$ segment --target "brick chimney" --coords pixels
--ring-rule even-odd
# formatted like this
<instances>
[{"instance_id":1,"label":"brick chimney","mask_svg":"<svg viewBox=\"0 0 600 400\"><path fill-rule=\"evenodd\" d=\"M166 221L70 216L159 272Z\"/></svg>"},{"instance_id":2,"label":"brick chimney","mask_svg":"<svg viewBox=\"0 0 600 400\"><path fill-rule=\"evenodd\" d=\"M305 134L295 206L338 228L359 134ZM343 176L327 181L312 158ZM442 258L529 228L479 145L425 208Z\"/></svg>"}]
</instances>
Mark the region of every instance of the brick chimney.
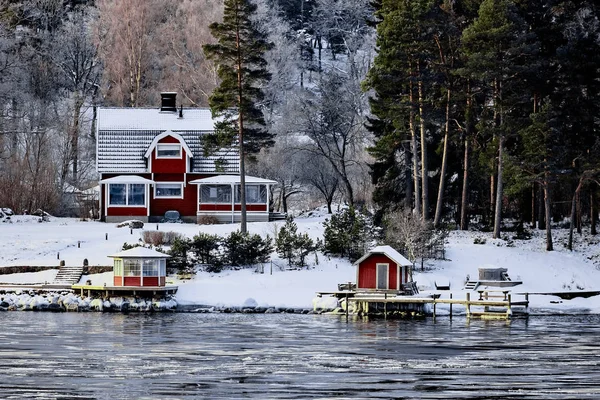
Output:
<instances>
[{"instance_id":1,"label":"brick chimney","mask_svg":"<svg viewBox=\"0 0 600 400\"><path fill-rule=\"evenodd\" d=\"M161 92L161 106L160 111L163 112L172 112L177 113L176 98L177 93L175 92Z\"/></svg>"}]
</instances>

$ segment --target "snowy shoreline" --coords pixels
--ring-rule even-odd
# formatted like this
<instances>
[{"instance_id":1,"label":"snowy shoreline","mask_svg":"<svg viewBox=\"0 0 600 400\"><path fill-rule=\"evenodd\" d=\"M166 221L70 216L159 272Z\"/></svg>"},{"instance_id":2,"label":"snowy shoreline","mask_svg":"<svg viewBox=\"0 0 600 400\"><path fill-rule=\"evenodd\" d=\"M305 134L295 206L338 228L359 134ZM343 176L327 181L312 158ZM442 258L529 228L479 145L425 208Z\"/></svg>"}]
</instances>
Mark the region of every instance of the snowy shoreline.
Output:
<instances>
[{"instance_id":1,"label":"snowy shoreline","mask_svg":"<svg viewBox=\"0 0 600 400\"><path fill-rule=\"evenodd\" d=\"M435 285L448 284L452 290L442 293L452 293L455 298L464 298L466 292L463 288L467 275L477 277L478 267L506 267L511 278L524 283L511 289L515 293L544 293L600 291L600 235L576 235L574 251L569 251L563 246L568 234L568 229L554 229L555 251L545 252L543 231L531 230L531 240L512 239L510 232L503 233L503 239L492 239L491 233L468 231L451 231L446 244L446 260L427 260L422 271L420 264L415 268L414 279L423 295L437 293ZM312 310L316 291L335 291L339 283L356 282L356 268L347 260L321 254L308 260L309 268L288 270L286 262L273 253L272 258L275 263L263 265L259 273L255 268L241 269L227 269L220 273L198 272L189 279L180 279L176 276L168 276L167 284L179 286L175 299L180 308L214 308L218 310L241 308L247 300L253 300L260 309L279 309ZM91 266L112 265L112 260L106 256L120 251L124 243L137 243L142 231L119 228L112 224L68 218L50 218L48 222L38 222L38 218L30 216L13 216L10 222L0 222L0 266L28 265L32 266L57 265L61 259L68 265L81 265L86 258ZM567 300L554 296L533 296L529 297L531 312L556 313L600 313L600 296ZM239 228L239 224L206 225L184 224L146 224L145 229L177 232L190 237L202 232L224 236ZM311 216L295 218L299 232L306 233L312 238L323 238L323 222L328 216L323 212L315 212ZM52 282L58 269L48 271L0 275L0 281L8 283L37 283ZM270 236L282 226L282 222L248 223L249 232ZM101 286L112 281L112 272L83 275L80 284L90 280L93 285ZM438 315L444 313L444 308L438 305Z\"/></svg>"}]
</instances>

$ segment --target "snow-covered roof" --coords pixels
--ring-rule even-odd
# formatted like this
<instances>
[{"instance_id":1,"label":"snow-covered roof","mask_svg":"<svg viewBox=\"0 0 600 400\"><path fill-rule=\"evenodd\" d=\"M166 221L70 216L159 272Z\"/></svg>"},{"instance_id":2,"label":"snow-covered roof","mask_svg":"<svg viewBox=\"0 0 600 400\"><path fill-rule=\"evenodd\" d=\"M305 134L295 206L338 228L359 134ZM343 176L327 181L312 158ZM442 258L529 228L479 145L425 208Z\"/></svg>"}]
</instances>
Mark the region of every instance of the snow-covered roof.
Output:
<instances>
[{"instance_id":1,"label":"snow-covered roof","mask_svg":"<svg viewBox=\"0 0 600 400\"><path fill-rule=\"evenodd\" d=\"M196 173L219 173L234 174L239 172L239 154L236 148L226 148L218 150L210 156L205 157L203 153L202 136L214 130L214 122L209 109L191 108L183 110L183 118L179 118L177 112L162 112L158 109L132 108L98 108L97 141L97 169L99 173L143 173L148 172L146 154L156 137L169 131L181 137L184 145L191 154L190 165L190 171Z\"/></svg>"},{"instance_id":2,"label":"snow-covered roof","mask_svg":"<svg viewBox=\"0 0 600 400\"><path fill-rule=\"evenodd\" d=\"M194 184L240 184L240 175L220 175L211 177L198 179L190 181L189 183ZM245 184L276 184L277 181L261 178L250 176L245 176Z\"/></svg>"},{"instance_id":3,"label":"snow-covered roof","mask_svg":"<svg viewBox=\"0 0 600 400\"><path fill-rule=\"evenodd\" d=\"M169 258L170 256L166 254L144 247L134 247L134 248L122 251L113 255L109 255L108 257L115 258Z\"/></svg>"},{"instance_id":4,"label":"snow-covered roof","mask_svg":"<svg viewBox=\"0 0 600 400\"><path fill-rule=\"evenodd\" d=\"M214 131L214 123L210 109L204 108L189 108L183 109L183 118L179 118L178 112L162 112L156 108L98 108L98 130L153 130L164 131L168 130L175 131Z\"/></svg>"},{"instance_id":5,"label":"snow-covered roof","mask_svg":"<svg viewBox=\"0 0 600 400\"><path fill-rule=\"evenodd\" d=\"M390 246L384 245L386 246L377 246L369 251L354 263L356 266L369 257L374 254L383 254L385 255L397 264L403 266L411 266L414 264L411 262Z\"/></svg>"},{"instance_id":6,"label":"snow-covered roof","mask_svg":"<svg viewBox=\"0 0 600 400\"><path fill-rule=\"evenodd\" d=\"M99 181L99 183L108 184L129 183L136 184L154 184L154 181L149 179L144 178L137 175L120 175L115 177L104 179Z\"/></svg>"}]
</instances>

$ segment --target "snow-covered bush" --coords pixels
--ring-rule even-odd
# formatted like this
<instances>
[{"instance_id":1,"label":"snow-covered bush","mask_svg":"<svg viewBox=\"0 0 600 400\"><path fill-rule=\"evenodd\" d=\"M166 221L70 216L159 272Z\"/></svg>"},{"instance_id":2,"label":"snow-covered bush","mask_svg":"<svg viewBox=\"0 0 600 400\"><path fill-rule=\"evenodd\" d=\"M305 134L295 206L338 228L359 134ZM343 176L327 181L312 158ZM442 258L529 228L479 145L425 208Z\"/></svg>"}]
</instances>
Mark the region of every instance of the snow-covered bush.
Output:
<instances>
[{"instance_id":1,"label":"snow-covered bush","mask_svg":"<svg viewBox=\"0 0 600 400\"><path fill-rule=\"evenodd\" d=\"M193 237L191 244L191 251L195 254L197 262L204 264L214 264L219 262L219 250L223 239L217 235L213 235L201 232Z\"/></svg>"},{"instance_id":2,"label":"snow-covered bush","mask_svg":"<svg viewBox=\"0 0 600 400\"><path fill-rule=\"evenodd\" d=\"M367 218L351 206L334 214L323 223L324 227L324 249L325 253L349 258L352 261L356 260L362 256L366 250L369 239L369 224Z\"/></svg>"},{"instance_id":3,"label":"snow-covered bush","mask_svg":"<svg viewBox=\"0 0 600 400\"><path fill-rule=\"evenodd\" d=\"M297 232L297 226L292 216L287 216L285 225L279 230L275 243L276 243L276 249L280 257L287 259L289 265L296 265L302 267L306 265L305 260L307 255L317 250L320 246L319 242L315 243L306 233L302 234Z\"/></svg>"},{"instance_id":4,"label":"snow-covered bush","mask_svg":"<svg viewBox=\"0 0 600 400\"><path fill-rule=\"evenodd\" d=\"M258 234L243 233L238 230L231 233L228 237L224 238L223 243L224 256L223 261L225 265L238 266L247 266L266 262L270 259L270 255L273 250L272 239L268 236L264 239Z\"/></svg>"},{"instance_id":5,"label":"snow-covered bush","mask_svg":"<svg viewBox=\"0 0 600 400\"><path fill-rule=\"evenodd\" d=\"M193 263L189 255L192 243L190 239L184 237L180 237L175 239L172 244L169 253L171 257L167 261L167 265L169 272L173 272L175 270L180 273L189 273L193 267Z\"/></svg>"}]
</instances>

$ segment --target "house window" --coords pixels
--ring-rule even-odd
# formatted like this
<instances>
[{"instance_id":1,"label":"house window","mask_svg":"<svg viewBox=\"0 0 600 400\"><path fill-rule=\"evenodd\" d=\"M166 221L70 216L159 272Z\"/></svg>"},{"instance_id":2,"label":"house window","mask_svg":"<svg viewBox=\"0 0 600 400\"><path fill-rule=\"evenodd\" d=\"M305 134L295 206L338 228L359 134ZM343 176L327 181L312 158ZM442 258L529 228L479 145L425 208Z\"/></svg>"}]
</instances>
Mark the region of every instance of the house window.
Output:
<instances>
[{"instance_id":1,"label":"house window","mask_svg":"<svg viewBox=\"0 0 600 400\"><path fill-rule=\"evenodd\" d=\"M126 198L127 200L126 191L126 184L109 184L109 205L126 205Z\"/></svg>"},{"instance_id":2,"label":"house window","mask_svg":"<svg viewBox=\"0 0 600 400\"><path fill-rule=\"evenodd\" d=\"M183 198L182 194L183 194L183 183L155 183L155 198Z\"/></svg>"},{"instance_id":3,"label":"house window","mask_svg":"<svg viewBox=\"0 0 600 400\"><path fill-rule=\"evenodd\" d=\"M143 276L158 276L158 265L157 260L151 259L149 260L143 260Z\"/></svg>"},{"instance_id":4,"label":"house window","mask_svg":"<svg viewBox=\"0 0 600 400\"><path fill-rule=\"evenodd\" d=\"M181 144L157 144L156 151L156 158L181 158Z\"/></svg>"},{"instance_id":5,"label":"house window","mask_svg":"<svg viewBox=\"0 0 600 400\"><path fill-rule=\"evenodd\" d=\"M141 268L141 260L139 259L125 259L124 262L124 276L140 276Z\"/></svg>"},{"instance_id":6,"label":"house window","mask_svg":"<svg viewBox=\"0 0 600 400\"><path fill-rule=\"evenodd\" d=\"M267 202L267 190L266 185L259 185L248 184L246 187L246 204L263 204ZM236 185L236 197L235 199L236 203L241 202L241 195L240 191L241 185Z\"/></svg>"},{"instance_id":7,"label":"house window","mask_svg":"<svg viewBox=\"0 0 600 400\"><path fill-rule=\"evenodd\" d=\"M201 185L201 203L231 203L231 185Z\"/></svg>"},{"instance_id":8,"label":"house window","mask_svg":"<svg viewBox=\"0 0 600 400\"><path fill-rule=\"evenodd\" d=\"M109 184L109 206L145 206L145 184Z\"/></svg>"},{"instance_id":9,"label":"house window","mask_svg":"<svg viewBox=\"0 0 600 400\"><path fill-rule=\"evenodd\" d=\"M123 274L123 260L119 259L115 259L114 262L113 272L115 276L122 276Z\"/></svg>"},{"instance_id":10,"label":"house window","mask_svg":"<svg viewBox=\"0 0 600 400\"><path fill-rule=\"evenodd\" d=\"M160 259L159 262L159 276L166 276L166 260L164 259Z\"/></svg>"}]
</instances>

